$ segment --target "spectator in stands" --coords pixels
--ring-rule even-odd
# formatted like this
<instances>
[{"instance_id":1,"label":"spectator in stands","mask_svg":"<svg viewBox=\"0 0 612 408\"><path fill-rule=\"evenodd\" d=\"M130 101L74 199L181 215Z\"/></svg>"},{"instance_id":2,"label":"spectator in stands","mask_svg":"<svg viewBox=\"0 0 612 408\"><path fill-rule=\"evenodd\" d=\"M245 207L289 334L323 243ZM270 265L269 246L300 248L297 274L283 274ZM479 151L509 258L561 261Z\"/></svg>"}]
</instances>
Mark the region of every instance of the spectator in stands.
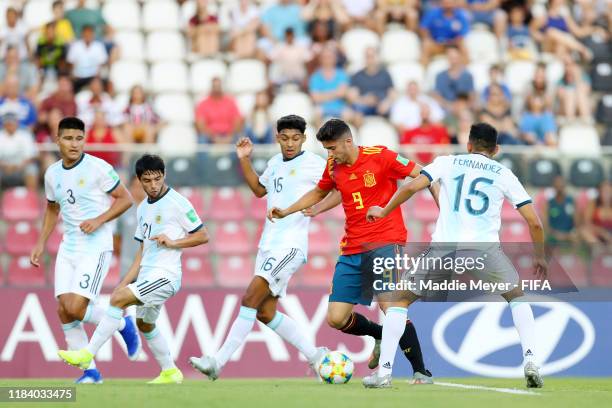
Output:
<instances>
[{"instance_id":1,"label":"spectator in stands","mask_svg":"<svg viewBox=\"0 0 612 408\"><path fill-rule=\"evenodd\" d=\"M327 25L329 32L335 35L340 32L340 27L345 27L349 24L350 19L342 3L336 0L310 0L303 8L302 13L302 17L305 22L307 22L309 32L314 22L321 22Z\"/></svg>"},{"instance_id":2,"label":"spectator in stands","mask_svg":"<svg viewBox=\"0 0 612 408\"><path fill-rule=\"evenodd\" d=\"M55 38L60 41L64 44L69 44L75 39L75 35L72 26L71 22L65 16L64 8L64 4L62 0L55 0L52 4L52 8L53 18L51 23L54 23ZM46 32L46 24L41 29L41 37L44 37Z\"/></svg>"},{"instance_id":3,"label":"spectator in stands","mask_svg":"<svg viewBox=\"0 0 612 408\"><path fill-rule=\"evenodd\" d=\"M324 49L320 56L320 68L310 77L309 86L309 92L316 106L316 122L319 123L324 119L328 117L337 117L349 122L353 117L353 113L348 106L346 100L349 84L349 78L343 69L336 66L336 55L333 49Z\"/></svg>"},{"instance_id":4,"label":"spectator in stands","mask_svg":"<svg viewBox=\"0 0 612 408\"><path fill-rule=\"evenodd\" d=\"M195 122L199 137L201 143L211 143L224 144L233 143L243 129L243 119L233 96L225 94L223 90L221 79L215 76L212 81L211 91L208 97L199 102L196 108L195 115Z\"/></svg>"},{"instance_id":5,"label":"spectator in stands","mask_svg":"<svg viewBox=\"0 0 612 408\"><path fill-rule=\"evenodd\" d=\"M4 60L0 65L0 81L4 81L9 76L15 76L19 82L19 93L24 95L32 100L36 99L38 93L39 83L38 73L35 66L28 59L20 61L17 49L11 46L7 50Z\"/></svg>"},{"instance_id":6,"label":"spectator in stands","mask_svg":"<svg viewBox=\"0 0 612 408\"><path fill-rule=\"evenodd\" d=\"M546 12L539 16L535 16L531 23L530 29L532 38L542 44L544 51L554 52L561 57L573 52L579 52L585 61L590 61L592 57L592 53L585 45L581 43L580 39L589 35L592 30L592 26L580 26L575 22L567 5L565 0L550 0L548 3L548 8Z\"/></svg>"},{"instance_id":7,"label":"spectator in stands","mask_svg":"<svg viewBox=\"0 0 612 408\"><path fill-rule=\"evenodd\" d=\"M262 18L263 28L263 33L267 40L273 42L282 40L285 34L286 28L292 28L297 41L303 41L306 37L305 23L302 18L302 6L291 0L279 0L279 2L268 7L263 13Z\"/></svg>"},{"instance_id":8,"label":"spectator in stands","mask_svg":"<svg viewBox=\"0 0 612 408\"><path fill-rule=\"evenodd\" d=\"M89 84L92 80L100 74L101 67L108 61L108 55L106 50L104 44L96 39L94 28L88 25L82 28L82 39L75 42L71 45L67 56L67 60L72 66L72 72L74 88L76 93Z\"/></svg>"},{"instance_id":9,"label":"spectator in stands","mask_svg":"<svg viewBox=\"0 0 612 408\"><path fill-rule=\"evenodd\" d=\"M258 6L249 0L240 0L231 10L230 14L231 28L230 32L233 52L237 58L249 58L254 56L256 51L257 33L260 23L259 16L260 12Z\"/></svg>"},{"instance_id":10,"label":"spectator in stands","mask_svg":"<svg viewBox=\"0 0 612 408\"><path fill-rule=\"evenodd\" d=\"M502 38L506 32L507 17L504 11L500 7L502 0L466 0L466 6L472 24L477 23L484 24L491 28L498 38Z\"/></svg>"},{"instance_id":11,"label":"spectator in stands","mask_svg":"<svg viewBox=\"0 0 612 408\"><path fill-rule=\"evenodd\" d=\"M18 78L14 75L8 75L4 82L4 96L0 98L0 116L3 116L8 113L12 113L16 115L20 126L31 129L36 124L37 116L35 107L31 101L25 97L20 95L19 90L19 83Z\"/></svg>"},{"instance_id":12,"label":"spectator in stands","mask_svg":"<svg viewBox=\"0 0 612 408\"><path fill-rule=\"evenodd\" d=\"M435 99L421 92L417 81L410 81L407 85L406 94L399 97L393 102L390 112L390 120L397 130L400 135L406 131L421 126L421 117L420 106L425 103L429 108L429 120L434 123L440 123L444 118L444 112Z\"/></svg>"},{"instance_id":13,"label":"spectator in stands","mask_svg":"<svg viewBox=\"0 0 612 408\"><path fill-rule=\"evenodd\" d=\"M466 94L459 94L449 110L445 111L444 120L443 120L445 125L451 134L457 134L458 130L459 122L459 118L463 115L465 111L474 112L474 110L471 106L470 101L470 97Z\"/></svg>"},{"instance_id":14,"label":"spectator in stands","mask_svg":"<svg viewBox=\"0 0 612 408\"><path fill-rule=\"evenodd\" d=\"M469 18L465 10L456 6L457 0L440 0L440 7L434 7L424 14L420 26L423 40L422 55L422 61L424 65L428 64L431 57L437 54L443 53L445 48L449 46L453 46L462 53L459 55L467 60L467 52L463 41L470 28L469 22Z\"/></svg>"},{"instance_id":15,"label":"spectator in stands","mask_svg":"<svg viewBox=\"0 0 612 408\"><path fill-rule=\"evenodd\" d=\"M19 60L23 60L28 58L30 52L27 37L28 31L24 23L20 20L18 11L13 7L8 7L6 10L6 24L0 26L0 58L4 58L9 47L13 47L17 50Z\"/></svg>"},{"instance_id":16,"label":"spectator in stands","mask_svg":"<svg viewBox=\"0 0 612 408\"><path fill-rule=\"evenodd\" d=\"M274 137L272 125L272 120L269 111L269 99L268 94L264 91L259 91L256 96L255 105L251 114L247 120L246 129L246 135L254 144L266 144L274 142Z\"/></svg>"},{"instance_id":17,"label":"spectator in stands","mask_svg":"<svg viewBox=\"0 0 612 408\"><path fill-rule=\"evenodd\" d=\"M493 85L498 85L502 90L505 97L509 103L513 97L509 88L503 81L503 74L502 70L500 66L495 64L490 67L489 72L490 83L484 89L482 95L482 100L487 101L489 97L490 87Z\"/></svg>"},{"instance_id":18,"label":"spectator in stands","mask_svg":"<svg viewBox=\"0 0 612 408\"><path fill-rule=\"evenodd\" d=\"M406 29L417 32L419 20L419 2L415 0L378 0L375 15L377 26L377 31L381 36L385 31L388 23L398 23L404 25Z\"/></svg>"},{"instance_id":19,"label":"spectator in stands","mask_svg":"<svg viewBox=\"0 0 612 408\"><path fill-rule=\"evenodd\" d=\"M124 133L127 141L134 143L154 143L158 132L162 124L158 115L155 111L146 94L142 86L136 84L130 91L129 101L124 113L125 113Z\"/></svg>"},{"instance_id":20,"label":"spectator in stands","mask_svg":"<svg viewBox=\"0 0 612 408\"><path fill-rule=\"evenodd\" d=\"M584 239L590 245L599 244L612 245L612 187L609 180L605 180L598 186L597 197L589 201L585 209L584 224L581 232Z\"/></svg>"},{"instance_id":21,"label":"spectator in stands","mask_svg":"<svg viewBox=\"0 0 612 408\"><path fill-rule=\"evenodd\" d=\"M498 144L521 144L520 140L516 137L516 128L512 118L509 100L507 99L501 86L497 84L492 84L489 89L489 96L484 107L480 113L479 120L490 124L498 130Z\"/></svg>"},{"instance_id":22,"label":"spectator in stands","mask_svg":"<svg viewBox=\"0 0 612 408\"><path fill-rule=\"evenodd\" d=\"M593 120L592 116L590 96L591 92L590 79L588 74L584 73L578 64L577 64L569 57L565 57L564 73L557 85L557 95L560 109L557 113L568 120L572 120L577 116L582 120L589 123Z\"/></svg>"},{"instance_id":23,"label":"spectator in stands","mask_svg":"<svg viewBox=\"0 0 612 408\"><path fill-rule=\"evenodd\" d=\"M462 58L459 49L455 46L449 46L446 52L449 65L448 69L439 73L436 77L435 84L435 90L434 94L438 101L446 110L450 110L454 102L460 94L465 94L469 96L470 104L474 104L474 83L472 75L466 68L462 62Z\"/></svg>"},{"instance_id":24,"label":"spectator in stands","mask_svg":"<svg viewBox=\"0 0 612 408\"><path fill-rule=\"evenodd\" d=\"M376 0L340 0L348 16L350 26L362 26L375 31L377 28L375 20L371 18L371 13L375 12ZM344 28L350 28L349 26Z\"/></svg>"},{"instance_id":25,"label":"spectator in stands","mask_svg":"<svg viewBox=\"0 0 612 408\"><path fill-rule=\"evenodd\" d=\"M345 56L343 54L339 44L335 39L325 23L318 21L312 25L310 33L311 34L310 53L311 58L307 65L308 74L310 75L320 68L320 55L324 49L333 49L337 58L337 66L342 67L346 60Z\"/></svg>"},{"instance_id":26,"label":"spectator in stands","mask_svg":"<svg viewBox=\"0 0 612 408\"><path fill-rule=\"evenodd\" d=\"M539 144L555 146L557 142L556 137L556 124L553 116L551 112L545 109L544 101L541 97L534 95L530 95L527 99L527 108L522 114L520 120L519 128L523 140L528 144Z\"/></svg>"},{"instance_id":27,"label":"spectator in stands","mask_svg":"<svg viewBox=\"0 0 612 408\"><path fill-rule=\"evenodd\" d=\"M428 104L424 103L420 105L421 124L416 128L405 131L400 136L400 143L410 145L447 145L451 142L446 128L442 125L433 123L430 118L430 108ZM429 164L433 159L435 154L427 152L418 152L416 155L416 160L421 164Z\"/></svg>"},{"instance_id":28,"label":"spectator in stands","mask_svg":"<svg viewBox=\"0 0 612 408\"><path fill-rule=\"evenodd\" d=\"M536 57L533 53L532 46L532 42L529 28L527 24L527 13L523 4L516 2L511 5L509 12L509 24L506 33L508 45L508 54L511 60L532 60Z\"/></svg>"},{"instance_id":29,"label":"spectator in stands","mask_svg":"<svg viewBox=\"0 0 612 408\"><path fill-rule=\"evenodd\" d=\"M45 27L45 35L40 37L39 38L35 54L37 66L42 73L43 77L49 76L56 79L57 75L69 72L68 69L66 59L67 50L66 45L63 41L56 36L56 23L50 22Z\"/></svg>"},{"instance_id":30,"label":"spectator in stands","mask_svg":"<svg viewBox=\"0 0 612 408\"><path fill-rule=\"evenodd\" d=\"M96 110L100 110L104 112L106 121L114 127L120 126L124 122L124 118L117 105L109 94L105 90L102 80L98 77L94 77L91 81L88 88L77 94L76 99L78 114L79 118L84 122L87 129L93 125Z\"/></svg>"},{"instance_id":31,"label":"spectator in stands","mask_svg":"<svg viewBox=\"0 0 612 408\"><path fill-rule=\"evenodd\" d=\"M574 198L567 193L565 180L560 174L553 179L554 195L543 203L542 213L544 214L543 220L546 232L547 241L552 244L561 243L578 243L579 236L576 228L578 224L578 212L576 209Z\"/></svg>"},{"instance_id":32,"label":"spectator in stands","mask_svg":"<svg viewBox=\"0 0 612 408\"><path fill-rule=\"evenodd\" d=\"M43 131L50 135L53 122L50 117L55 110L59 111L60 117L73 116L77 116L77 107L73 90L72 83L67 75L63 75L58 78L57 90L52 94L43 100L39 108L38 117L38 125L37 135L41 130L41 126Z\"/></svg>"},{"instance_id":33,"label":"spectator in stands","mask_svg":"<svg viewBox=\"0 0 612 408\"><path fill-rule=\"evenodd\" d=\"M273 84L279 86L292 83L303 86L307 75L306 64L311 58L311 52L305 44L296 42L292 28L287 28L285 35L285 41L277 43L273 48L268 58L272 61L270 69L270 79Z\"/></svg>"},{"instance_id":34,"label":"spectator in stands","mask_svg":"<svg viewBox=\"0 0 612 408\"><path fill-rule=\"evenodd\" d=\"M0 187L4 188L24 185L33 190L36 190L38 182L38 169L36 165L37 149L32 136L28 130L19 128L19 120L16 114L10 113L6 113L2 115L2 130L0 130L0 166Z\"/></svg>"},{"instance_id":35,"label":"spectator in stands","mask_svg":"<svg viewBox=\"0 0 612 408\"><path fill-rule=\"evenodd\" d=\"M219 52L220 44L220 30L218 22L218 17L210 12L209 7L208 0L197 0L195 15L189 20L188 35L191 42L191 47L193 52L205 57L214 55Z\"/></svg>"},{"instance_id":36,"label":"spectator in stands","mask_svg":"<svg viewBox=\"0 0 612 408\"><path fill-rule=\"evenodd\" d=\"M100 10L98 9L91 9L86 7L86 0L78 0L76 7L66 12L65 15L66 19L70 22L72 28L77 38L83 38L83 32L86 27L91 27L94 31L95 37L100 39L104 37L104 29L107 24Z\"/></svg>"},{"instance_id":37,"label":"spectator in stands","mask_svg":"<svg viewBox=\"0 0 612 408\"><path fill-rule=\"evenodd\" d=\"M374 47L368 47L365 51L365 67L350 77L350 86L347 97L354 111L361 115L367 116L376 115L387 116L395 96L392 79L388 71L380 63L378 54L378 50Z\"/></svg>"},{"instance_id":38,"label":"spectator in stands","mask_svg":"<svg viewBox=\"0 0 612 408\"><path fill-rule=\"evenodd\" d=\"M547 76L546 71L546 64L542 63L538 63L535 70L533 79L531 82L530 92L529 95L533 95L538 96L544 101L545 110L552 110L553 104L553 93L551 89L548 84Z\"/></svg>"},{"instance_id":39,"label":"spectator in stands","mask_svg":"<svg viewBox=\"0 0 612 408\"><path fill-rule=\"evenodd\" d=\"M466 147L469 140L470 130L472 125L475 121L474 115L472 113L469 109L464 109L457 114L455 127L452 130L451 143Z\"/></svg>"},{"instance_id":40,"label":"spectator in stands","mask_svg":"<svg viewBox=\"0 0 612 408\"><path fill-rule=\"evenodd\" d=\"M86 143L92 144L117 145L123 142L122 134L117 128L113 128L107 123L104 112L100 110L97 110L94 115L94 121L92 126L88 131L86 135ZM88 153L104 160L114 167L120 167L121 161L121 153L117 151L96 151L88 150ZM109 148L113 148L113 146L109 146Z\"/></svg>"}]
</instances>

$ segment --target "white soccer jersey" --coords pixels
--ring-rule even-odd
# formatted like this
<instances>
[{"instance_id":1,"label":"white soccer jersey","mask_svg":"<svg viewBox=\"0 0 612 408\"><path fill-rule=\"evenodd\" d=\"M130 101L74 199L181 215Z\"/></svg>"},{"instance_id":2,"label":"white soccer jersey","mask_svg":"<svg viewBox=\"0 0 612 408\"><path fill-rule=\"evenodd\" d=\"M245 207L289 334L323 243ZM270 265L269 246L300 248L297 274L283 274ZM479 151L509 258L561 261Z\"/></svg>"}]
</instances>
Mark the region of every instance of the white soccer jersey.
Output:
<instances>
[{"instance_id":1,"label":"white soccer jersey","mask_svg":"<svg viewBox=\"0 0 612 408\"><path fill-rule=\"evenodd\" d=\"M512 171L503 165L481 154L465 154L454 156L439 156L430 164L423 168L421 173L425 175L433 182L440 180L440 189L439 200L440 210L435 230L432 236L432 242L499 242L499 231L501 224L501 212L504 196L517 208L532 202L531 198Z\"/></svg>"},{"instance_id":2,"label":"white soccer jersey","mask_svg":"<svg viewBox=\"0 0 612 408\"><path fill-rule=\"evenodd\" d=\"M173 240L184 238L189 233L196 232L204 226L190 202L174 189L169 188L162 196L152 201L148 198L142 201L137 209L137 215L138 223L136 228L135 239L143 243L143 254L141 262L141 273L137 279L141 280L144 278L141 274L151 270L164 270L177 291L181 277L181 249L170 249L159 245L149 238L162 234Z\"/></svg>"},{"instance_id":3,"label":"white soccer jersey","mask_svg":"<svg viewBox=\"0 0 612 408\"><path fill-rule=\"evenodd\" d=\"M98 230L91 234L86 234L81 231L79 226L83 221L94 218L108 210L111 204L111 199L109 195L120 183L119 177L111 165L103 160L84 153L79 161L69 168L66 168L61 160L49 166L45 173L45 189L46 197L49 202L57 202L60 206L60 210L64 225L63 246L64 250L70 253L97 252L113 250L112 227L107 223L103 224Z\"/></svg>"},{"instance_id":4,"label":"white soccer jersey","mask_svg":"<svg viewBox=\"0 0 612 408\"><path fill-rule=\"evenodd\" d=\"M313 153L304 150L299 156L284 162L281 152L270 159L264 173L260 176L259 181L267 190L267 209L275 207L286 208L292 204L304 194L316 186L324 170L326 163L324 159ZM308 231L310 219L299 212L282 219L276 219L273 223L266 219L265 227L259 243L259 249L264 251L276 249L291 248L299 248L306 257L308 250Z\"/></svg>"}]
</instances>

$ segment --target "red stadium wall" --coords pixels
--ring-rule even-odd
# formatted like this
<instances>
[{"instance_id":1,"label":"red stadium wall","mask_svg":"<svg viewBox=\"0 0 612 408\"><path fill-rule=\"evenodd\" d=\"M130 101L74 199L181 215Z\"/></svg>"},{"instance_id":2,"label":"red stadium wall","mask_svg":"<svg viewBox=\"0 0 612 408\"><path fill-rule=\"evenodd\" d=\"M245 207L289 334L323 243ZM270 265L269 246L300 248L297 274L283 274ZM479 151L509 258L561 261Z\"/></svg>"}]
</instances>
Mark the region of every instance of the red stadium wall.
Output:
<instances>
[{"instance_id":1,"label":"red stadium wall","mask_svg":"<svg viewBox=\"0 0 612 408\"><path fill-rule=\"evenodd\" d=\"M66 346L56 311L56 303L51 289L25 290L12 289L0 289L2 311L0 321L0 377L78 377L78 370L59 361L57 350ZM168 302L158 321L158 326L167 339L176 361L186 376L200 378L186 363L189 356L213 353L220 347L240 306L241 291L212 290L182 290ZM292 346L283 342L274 332L260 323L251 334L244 347L226 367L223 373L223 377L299 377L311 374L307 365ZM372 347L368 340L342 334L328 327L325 321L328 294L323 290L293 290L292 294L281 300L281 310L298 321L317 342L330 348L346 351L356 363L356 373L367 373L366 362ZM154 377L160 370L145 345L145 354L140 361L130 362L122 349L121 338L117 336L105 345L96 358L97 364L104 376L110 378L133 377ZM378 320L378 312L373 308L366 313L373 319ZM94 326L86 325L87 332L91 335Z\"/></svg>"}]
</instances>

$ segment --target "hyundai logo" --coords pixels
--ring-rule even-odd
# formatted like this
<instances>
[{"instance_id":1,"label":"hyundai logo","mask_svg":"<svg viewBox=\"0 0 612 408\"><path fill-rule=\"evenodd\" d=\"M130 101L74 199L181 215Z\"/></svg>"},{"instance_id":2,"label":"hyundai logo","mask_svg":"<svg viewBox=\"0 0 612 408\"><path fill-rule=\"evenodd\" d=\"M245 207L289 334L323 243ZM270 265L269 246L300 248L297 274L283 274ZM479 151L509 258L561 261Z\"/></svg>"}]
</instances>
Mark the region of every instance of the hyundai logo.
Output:
<instances>
[{"instance_id":1,"label":"hyundai logo","mask_svg":"<svg viewBox=\"0 0 612 408\"><path fill-rule=\"evenodd\" d=\"M510 308L505 302L473 303L475 302L457 304L444 312L436 322L433 328L432 338L434 346L444 359L458 368L479 375L495 377L519 377L523 375L522 361L518 366L503 365L503 360L496 364L481 361L492 354L512 346L521 345L515 326L501 326L502 313ZM590 320L582 311L567 303L557 301L553 302L551 298L537 297L534 306L549 309L536 318L536 358L541 367L541 373L547 375L560 372L580 362L592 349L595 338L594 328ZM562 357L552 355L572 320L582 331L582 341L575 349L567 351ZM453 348L447 343L448 329L453 322L461 322L466 323L465 319L473 319L464 333L457 334L461 337L458 347ZM467 317L472 315L478 310L475 317Z\"/></svg>"}]
</instances>

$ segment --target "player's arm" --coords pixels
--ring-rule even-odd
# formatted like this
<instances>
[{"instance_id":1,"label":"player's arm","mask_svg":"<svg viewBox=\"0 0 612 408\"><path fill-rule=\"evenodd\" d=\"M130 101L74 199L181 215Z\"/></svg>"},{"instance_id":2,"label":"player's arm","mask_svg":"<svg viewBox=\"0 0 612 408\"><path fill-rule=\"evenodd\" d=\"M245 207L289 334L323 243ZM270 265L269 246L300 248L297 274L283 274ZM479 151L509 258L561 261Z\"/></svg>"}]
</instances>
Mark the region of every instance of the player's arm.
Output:
<instances>
[{"instance_id":1,"label":"player's arm","mask_svg":"<svg viewBox=\"0 0 612 408\"><path fill-rule=\"evenodd\" d=\"M253 144L249 138L244 137L239 140L236 145L236 151L244 177L249 187L257 197L261 198L267 194L267 190L259 181L259 175L255 172L250 159L253 149Z\"/></svg>"},{"instance_id":2,"label":"player's arm","mask_svg":"<svg viewBox=\"0 0 612 408\"><path fill-rule=\"evenodd\" d=\"M84 233L89 234L94 232L105 223L110 221L118 217L131 207L133 203L132 197L126 188L121 183L109 193L114 200L110 208L99 216L89 220L84 221L80 224L80 228Z\"/></svg>"},{"instance_id":3,"label":"player's arm","mask_svg":"<svg viewBox=\"0 0 612 408\"><path fill-rule=\"evenodd\" d=\"M369 208L366 216L368 221L372 222L379 218L384 218L396 208L409 199L417 192L429 187L431 183L429 178L421 173L420 175L410 182L402 186L398 189L384 208L378 206L374 206Z\"/></svg>"},{"instance_id":4,"label":"player's arm","mask_svg":"<svg viewBox=\"0 0 612 408\"><path fill-rule=\"evenodd\" d=\"M143 250L143 242L139 247L139 248L134 256L134 260L128 271L121 282L120 282L118 286L115 290L126 286L135 281L136 281L139 271L142 258Z\"/></svg>"},{"instance_id":5,"label":"player's arm","mask_svg":"<svg viewBox=\"0 0 612 408\"><path fill-rule=\"evenodd\" d=\"M41 232L36 244L32 250L30 260L31 264L36 267L40 267L40 257L42 254L49 237L56 225L59 217L60 207L57 202L48 201L47 204L44 216Z\"/></svg>"},{"instance_id":6,"label":"player's arm","mask_svg":"<svg viewBox=\"0 0 612 408\"><path fill-rule=\"evenodd\" d=\"M547 274L547 263L545 259L545 252L544 241L545 239L543 226L532 203L528 203L519 207L518 206L518 211L527 223L528 225L531 238L534 245L535 253L534 265L536 278L545 278Z\"/></svg>"},{"instance_id":7,"label":"player's arm","mask_svg":"<svg viewBox=\"0 0 612 408\"><path fill-rule=\"evenodd\" d=\"M439 199L438 201L440 187L438 182L434 182L436 183L430 183L428 189L430 192L435 202L439 209ZM410 178L411 177L415 179L420 175L423 168L422 166L417 163L415 163L415 165L410 174Z\"/></svg>"},{"instance_id":8,"label":"player's arm","mask_svg":"<svg viewBox=\"0 0 612 408\"><path fill-rule=\"evenodd\" d=\"M334 190L329 193L322 201L315 205L309 208L302 210L302 213L306 216L310 217L314 217L335 207L341 204L342 200L341 194L338 190Z\"/></svg>"},{"instance_id":9,"label":"player's arm","mask_svg":"<svg viewBox=\"0 0 612 408\"><path fill-rule=\"evenodd\" d=\"M299 211L309 208L323 200L328 194L330 190L324 190L317 186L306 193L292 205L285 209L281 209L277 207L274 207L269 210L266 217L272 222L275 217L280 219Z\"/></svg>"},{"instance_id":10,"label":"player's arm","mask_svg":"<svg viewBox=\"0 0 612 408\"><path fill-rule=\"evenodd\" d=\"M202 224L195 231L188 233L185 237L180 239L174 240L169 239L165 234L161 234L150 238L151 240L156 241L159 246L164 246L170 249L181 249L193 247L201 245L207 243L209 240L209 235L207 230Z\"/></svg>"}]
</instances>

